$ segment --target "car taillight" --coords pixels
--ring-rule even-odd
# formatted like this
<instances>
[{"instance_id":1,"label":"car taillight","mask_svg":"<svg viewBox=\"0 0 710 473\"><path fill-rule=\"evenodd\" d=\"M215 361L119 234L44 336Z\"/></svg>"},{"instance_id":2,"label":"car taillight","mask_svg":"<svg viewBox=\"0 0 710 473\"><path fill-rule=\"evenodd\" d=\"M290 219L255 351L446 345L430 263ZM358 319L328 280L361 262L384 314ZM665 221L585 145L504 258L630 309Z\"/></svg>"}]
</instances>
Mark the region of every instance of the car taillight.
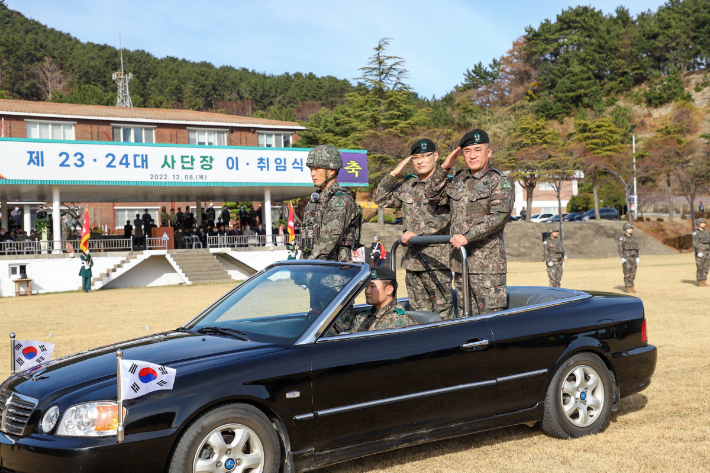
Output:
<instances>
[{"instance_id":1,"label":"car taillight","mask_svg":"<svg viewBox=\"0 0 710 473\"><path fill-rule=\"evenodd\" d=\"M643 320L642 329L642 342L646 342L648 341L647 334L647 330L646 319Z\"/></svg>"}]
</instances>

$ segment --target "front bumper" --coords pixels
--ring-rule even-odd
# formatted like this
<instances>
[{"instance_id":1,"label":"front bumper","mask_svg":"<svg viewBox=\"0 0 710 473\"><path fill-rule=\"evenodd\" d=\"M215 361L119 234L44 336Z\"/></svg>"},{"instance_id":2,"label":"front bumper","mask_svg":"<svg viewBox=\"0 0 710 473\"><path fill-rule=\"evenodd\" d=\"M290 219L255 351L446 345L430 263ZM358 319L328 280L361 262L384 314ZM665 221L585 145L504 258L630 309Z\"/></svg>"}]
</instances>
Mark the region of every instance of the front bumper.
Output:
<instances>
[{"instance_id":1,"label":"front bumper","mask_svg":"<svg viewBox=\"0 0 710 473\"><path fill-rule=\"evenodd\" d=\"M120 472L130 473L137 472L163 472L167 459L177 435L177 429L164 430L128 435L124 443L118 444L115 437L99 438L75 438L59 437L35 434L22 438L0 433L0 471L8 470L20 473L33 473Z\"/></svg>"},{"instance_id":2,"label":"front bumper","mask_svg":"<svg viewBox=\"0 0 710 473\"><path fill-rule=\"evenodd\" d=\"M651 382L651 378L655 371L657 360L657 348L651 344L643 347L639 347L610 354L609 358L616 375L616 379L621 398L629 396L639 392L647 388Z\"/></svg>"}]
</instances>

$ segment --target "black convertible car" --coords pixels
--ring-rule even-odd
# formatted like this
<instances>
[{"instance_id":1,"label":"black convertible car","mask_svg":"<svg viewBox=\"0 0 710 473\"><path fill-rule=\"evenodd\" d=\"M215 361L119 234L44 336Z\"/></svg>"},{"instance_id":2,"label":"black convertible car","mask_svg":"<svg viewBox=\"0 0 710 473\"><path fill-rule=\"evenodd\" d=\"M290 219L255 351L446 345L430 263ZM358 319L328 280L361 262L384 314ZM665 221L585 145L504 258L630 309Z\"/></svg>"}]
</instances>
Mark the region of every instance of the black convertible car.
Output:
<instances>
[{"instance_id":1,"label":"black convertible car","mask_svg":"<svg viewBox=\"0 0 710 473\"><path fill-rule=\"evenodd\" d=\"M541 287L509 287L509 309L496 313L443 321L434 313L410 312L420 325L372 332L333 335L329 329L340 317L369 308L357 302L371 275L367 265L298 260L274 264L245 281L179 329L68 356L11 376L0 387L0 470L18 472L285 472L304 471L378 452L499 427L540 422L545 433L565 439L603 432L621 399L647 388L656 365L656 348L647 342L644 308L640 299L626 296ZM178 370L173 390L157 391L125 402L125 441L117 443L117 397L116 350L120 348L126 358L169 366Z\"/></svg>"}]
</instances>

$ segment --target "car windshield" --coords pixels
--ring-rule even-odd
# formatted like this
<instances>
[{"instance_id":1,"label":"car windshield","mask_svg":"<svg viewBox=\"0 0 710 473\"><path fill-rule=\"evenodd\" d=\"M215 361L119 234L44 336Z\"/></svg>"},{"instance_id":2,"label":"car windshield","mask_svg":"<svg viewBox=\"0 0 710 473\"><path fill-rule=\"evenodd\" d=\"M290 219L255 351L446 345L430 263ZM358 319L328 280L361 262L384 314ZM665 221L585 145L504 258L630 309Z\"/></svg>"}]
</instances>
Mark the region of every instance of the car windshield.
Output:
<instances>
[{"instance_id":1,"label":"car windshield","mask_svg":"<svg viewBox=\"0 0 710 473\"><path fill-rule=\"evenodd\" d=\"M355 266L333 266L306 264L277 266L246 282L197 319L189 324L185 328L203 333L220 333L214 328L225 329L220 335L229 336L228 330L237 338L242 337L257 341L279 343L294 343L335 297L359 272L359 268Z\"/></svg>"}]
</instances>

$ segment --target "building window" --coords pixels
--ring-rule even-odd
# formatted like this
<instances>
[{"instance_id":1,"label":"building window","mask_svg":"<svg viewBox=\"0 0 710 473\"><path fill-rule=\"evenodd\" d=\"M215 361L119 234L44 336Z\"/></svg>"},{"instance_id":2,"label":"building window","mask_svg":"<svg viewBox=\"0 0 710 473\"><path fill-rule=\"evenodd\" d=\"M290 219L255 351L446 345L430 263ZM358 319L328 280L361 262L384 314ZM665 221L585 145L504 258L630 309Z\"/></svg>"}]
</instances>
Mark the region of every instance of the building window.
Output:
<instances>
[{"instance_id":1,"label":"building window","mask_svg":"<svg viewBox=\"0 0 710 473\"><path fill-rule=\"evenodd\" d=\"M40 121L34 122L26 121L27 131L27 138L54 140L74 140L74 123L58 122L50 122Z\"/></svg>"},{"instance_id":2,"label":"building window","mask_svg":"<svg viewBox=\"0 0 710 473\"><path fill-rule=\"evenodd\" d=\"M145 211L146 207L136 207L132 208L120 207L115 207L114 210L115 215L116 229L122 229L128 220L130 220L132 226L137 213L141 219ZM148 207L148 214L153 218L155 225L160 225L159 218L160 207Z\"/></svg>"},{"instance_id":3,"label":"building window","mask_svg":"<svg viewBox=\"0 0 710 473\"><path fill-rule=\"evenodd\" d=\"M219 146L226 146L226 131L222 130L189 129L188 130L188 141L190 145Z\"/></svg>"},{"instance_id":4,"label":"building window","mask_svg":"<svg viewBox=\"0 0 710 473\"><path fill-rule=\"evenodd\" d=\"M291 134L277 133L258 133L257 136L258 142L258 146L261 147L291 148Z\"/></svg>"},{"instance_id":5,"label":"building window","mask_svg":"<svg viewBox=\"0 0 710 473\"><path fill-rule=\"evenodd\" d=\"M18 279L23 274L27 276L27 277L31 277L30 267L29 263L22 263L16 264L9 265L10 278L14 279Z\"/></svg>"},{"instance_id":6,"label":"building window","mask_svg":"<svg viewBox=\"0 0 710 473\"><path fill-rule=\"evenodd\" d=\"M552 182L539 182L538 187L539 191L555 191L555 188Z\"/></svg>"},{"instance_id":7,"label":"building window","mask_svg":"<svg viewBox=\"0 0 710 473\"><path fill-rule=\"evenodd\" d=\"M154 131L153 127L118 126L113 126L113 141L118 142L143 143L154 143Z\"/></svg>"}]
</instances>

